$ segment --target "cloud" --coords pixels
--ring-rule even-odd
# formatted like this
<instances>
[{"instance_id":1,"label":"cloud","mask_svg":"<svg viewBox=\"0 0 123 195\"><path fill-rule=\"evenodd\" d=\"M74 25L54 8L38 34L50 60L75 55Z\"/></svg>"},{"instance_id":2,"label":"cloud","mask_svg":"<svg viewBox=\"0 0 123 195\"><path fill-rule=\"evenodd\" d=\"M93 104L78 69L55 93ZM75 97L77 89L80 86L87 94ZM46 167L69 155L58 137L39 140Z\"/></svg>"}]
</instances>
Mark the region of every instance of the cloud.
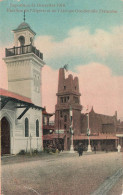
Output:
<instances>
[{"instance_id":1,"label":"cloud","mask_svg":"<svg viewBox=\"0 0 123 195\"><path fill-rule=\"evenodd\" d=\"M123 48L122 50L123 40L122 38L123 34L123 27L119 26L114 28L109 32L100 29L96 30L92 35L88 29L78 27L73 29L68 33L68 37L61 41L57 41L51 36L39 36L35 42L37 47L44 53L46 57L45 59L53 63L55 59L59 65L61 59L65 59L65 57L72 60L75 65L76 71L79 78L81 97L81 104L85 106L88 105L93 105L96 112L113 115L115 110L117 110L119 114L119 117L123 117L122 103L123 97L123 76L114 76L112 72L111 68L108 67L106 63L96 63L95 60L92 60L88 63L78 63L73 59L82 57L89 58L89 56L94 55L98 57L105 58L111 56L114 58L121 59L122 64L122 56ZM49 62L48 65L44 66L42 74L42 92L43 96L42 100L43 106L46 106L49 112L55 112L55 105L57 101L56 95L57 91L58 79L58 70L54 70ZM7 70L5 65L2 59L0 61L0 87L7 88ZM1 57L4 57L4 50L0 48ZM74 71L71 73L75 75ZM122 65L121 67L121 73L122 71ZM57 65L57 69L59 68Z\"/></svg>"},{"instance_id":2,"label":"cloud","mask_svg":"<svg viewBox=\"0 0 123 195\"><path fill-rule=\"evenodd\" d=\"M118 113L118 117L123 117L122 103L123 95L123 77L119 76L113 76L111 70L105 65L97 63L89 63L91 64L82 65L78 65L77 68L80 88L81 98L81 104L84 106L83 109L84 112L87 105L91 106L95 106L94 107L95 112L104 114L109 115L114 115L114 114L117 109ZM45 66L43 72L43 105L47 105L47 110L51 112L55 110L55 105L57 101L56 96L57 89L58 83L58 71L53 70L50 66ZM71 73L75 76L77 75L73 73Z\"/></svg>"},{"instance_id":3,"label":"cloud","mask_svg":"<svg viewBox=\"0 0 123 195\"><path fill-rule=\"evenodd\" d=\"M1 54L0 63L0 88L8 89L6 88L8 88L8 84L7 79L8 81L7 76L7 68L3 60L1 59L6 56L5 55L4 52L5 54L5 50L2 48L0 48L0 56Z\"/></svg>"},{"instance_id":4,"label":"cloud","mask_svg":"<svg viewBox=\"0 0 123 195\"><path fill-rule=\"evenodd\" d=\"M87 105L94 106L95 111L101 113L103 113L109 115L113 115L116 110L118 111L119 115L119 116L123 117L123 112L121 107L122 103L123 95L123 77L121 76L113 76L111 70L105 65L97 63L90 63L90 64L83 66L78 66L77 69L79 73L78 74L80 85L80 90L82 94L81 101L82 105Z\"/></svg>"},{"instance_id":5,"label":"cloud","mask_svg":"<svg viewBox=\"0 0 123 195\"><path fill-rule=\"evenodd\" d=\"M50 66L45 65L42 70L42 102L43 106L46 106L48 112L54 112L55 110L55 105L57 101L56 97L58 82L58 72L57 70L53 70Z\"/></svg>"},{"instance_id":6,"label":"cloud","mask_svg":"<svg viewBox=\"0 0 123 195\"><path fill-rule=\"evenodd\" d=\"M56 55L60 56L65 55L69 53L71 55L79 55L83 53L84 51L84 55L88 55L88 53L100 55L102 57L106 56L110 54L121 55L123 50L122 46L123 44L123 26L119 26L119 27L112 28L110 32L105 31L100 29L97 29L92 35L89 30L82 27L77 27L73 29L68 32L68 37L61 41L55 41L54 37L48 36L40 36L36 38L36 45L40 48L38 49L43 50L47 57L48 58L56 57Z\"/></svg>"},{"instance_id":7,"label":"cloud","mask_svg":"<svg viewBox=\"0 0 123 195\"><path fill-rule=\"evenodd\" d=\"M74 76L78 76L79 80L80 89L81 97L81 104L84 106L83 111L87 105L94 106L94 108L95 112L109 115L113 115L116 109L118 112L118 116L123 119L123 111L122 107L123 93L123 76L113 76L112 73L111 69L109 69L106 65L93 62L93 63L82 65L81 64L76 67L78 74L71 71L65 73L67 78L68 74L73 74ZM58 70L55 70L50 67L51 66L45 65L42 70L42 105L46 107L48 112L54 112L55 110L55 106L57 102L57 98L56 95L58 88ZM6 66L2 60L1 59L0 68L0 87L7 89L7 70Z\"/></svg>"}]
</instances>

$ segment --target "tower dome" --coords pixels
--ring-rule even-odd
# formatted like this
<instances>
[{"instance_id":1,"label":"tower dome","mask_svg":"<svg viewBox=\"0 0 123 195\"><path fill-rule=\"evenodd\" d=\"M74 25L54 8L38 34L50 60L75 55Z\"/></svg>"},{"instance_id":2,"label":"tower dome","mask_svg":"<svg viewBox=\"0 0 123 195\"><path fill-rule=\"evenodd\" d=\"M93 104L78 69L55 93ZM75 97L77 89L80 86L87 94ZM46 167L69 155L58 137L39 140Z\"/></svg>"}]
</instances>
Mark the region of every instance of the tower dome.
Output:
<instances>
[{"instance_id":1,"label":"tower dome","mask_svg":"<svg viewBox=\"0 0 123 195\"><path fill-rule=\"evenodd\" d=\"M15 29L12 31L16 32L24 30L28 30L34 34L35 36L36 34L31 28L29 24L24 21L25 22L23 22Z\"/></svg>"},{"instance_id":2,"label":"tower dome","mask_svg":"<svg viewBox=\"0 0 123 195\"><path fill-rule=\"evenodd\" d=\"M22 22L18 27L17 29L20 30L21 29L30 28L30 25L25 22Z\"/></svg>"}]
</instances>

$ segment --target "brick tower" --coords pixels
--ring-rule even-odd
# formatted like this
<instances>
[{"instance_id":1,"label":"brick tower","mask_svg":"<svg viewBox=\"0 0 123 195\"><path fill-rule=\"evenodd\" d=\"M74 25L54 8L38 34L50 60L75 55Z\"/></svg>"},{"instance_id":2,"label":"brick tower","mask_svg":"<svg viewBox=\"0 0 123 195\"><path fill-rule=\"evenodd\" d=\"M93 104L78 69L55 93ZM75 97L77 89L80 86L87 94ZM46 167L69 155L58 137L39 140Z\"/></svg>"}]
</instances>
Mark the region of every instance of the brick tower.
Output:
<instances>
[{"instance_id":1,"label":"brick tower","mask_svg":"<svg viewBox=\"0 0 123 195\"><path fill-rule=\"evenodd\" d=\"M80 103L80 98L81 94L79 92L79 84L78 77L73 78L72 74L68 75L68 78L65 78L65 70L64 68L60 68L59 73L58 89L57 98L57 103L55 107L55 129L58 130L64 130L65 134L64 145L64 149L66 150L70 149L70 122L70 106L72 109L72 127L74 134L75 135L79 135L81 132L81 113L82 107Z\"/></svg>"}]
</instances>

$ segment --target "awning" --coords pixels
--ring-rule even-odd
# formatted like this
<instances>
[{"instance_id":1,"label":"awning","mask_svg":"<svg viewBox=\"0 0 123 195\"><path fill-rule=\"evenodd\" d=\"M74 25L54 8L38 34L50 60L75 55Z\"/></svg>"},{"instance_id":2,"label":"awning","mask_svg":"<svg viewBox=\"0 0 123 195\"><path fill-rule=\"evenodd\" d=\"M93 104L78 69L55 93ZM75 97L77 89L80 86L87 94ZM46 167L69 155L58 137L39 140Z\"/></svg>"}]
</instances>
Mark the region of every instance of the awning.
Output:
<instances>
[{"instance_id":1,"label":"awning","mask_svg":"<svg viewBox=\"0 0 123 195\"><path fill-rule=\"evenodd\" d=\"M116 134L117 137L123 137L123 134Z\"/></svg>"},{"instance_id":2,"label":"awning","mask_svg":"<svg viewBox=\"0 0 123 195\"><path fill-rule=\"evenodd\" d=\"M58 139L61 138L59 139L64 139L65 135L66 134L58 134L60 135L56 134L46 134L48 135L43 135L43 140L49 140Z\"/></svg>"},{"instance_id":3,"label":"awning","mask_svg":"<svg viewBox=\"0 0 123 195\"><path fill-rule=\"evenodd\" d=\"M24 108L24 109L20 115L19 115L17 119L21 119L27 111L31 108L34 109L43 110L45 109L32 103L30 98L25 97L15 93L5 90L0 88L0 99L1 105L0 110L2 110L9 101L11 101L17 104L18 104L20 105L15 105L15 108Z\"/></svg>"},{"instance_id":4,"label":"awning","mask_svg":"<svg viewBox=\"0 0 123 195\"><path fill-rule=\"evenodd\" d=\"M105 136L107 135L101 135L97 136L89 136L90 138L90 140L116 140L119 138L117 137L112 135L108 136L110 135ZM78 136L74 136L73 139L76 140L88 140L88 136L84 135L80 135Z\"/></svg>"}]
</instances>

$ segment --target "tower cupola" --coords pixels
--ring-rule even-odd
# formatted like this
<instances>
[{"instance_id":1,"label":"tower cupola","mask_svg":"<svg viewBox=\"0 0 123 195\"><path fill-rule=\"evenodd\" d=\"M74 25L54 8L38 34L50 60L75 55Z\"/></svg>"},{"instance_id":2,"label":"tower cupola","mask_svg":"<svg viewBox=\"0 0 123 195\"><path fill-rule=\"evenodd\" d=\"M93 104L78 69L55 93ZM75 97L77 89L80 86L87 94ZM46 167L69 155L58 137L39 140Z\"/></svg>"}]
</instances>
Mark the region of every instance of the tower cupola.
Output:
<instances>
[{"instance_id":1,"label":"tower cupola","mask_svg":"<svg viewBox=\"0 0 123 195\"><path fill-rule=\"evenodd\" d=\"M42 98L41 89L41 83L42 78L41 77L42 67L44 66L43 55L34 45L34 38L36 34L31 28L29 24L25 22L25 11L24 14L24 20L17 28L13 30L14 34L14 47L12 48L6 48L5 56L4 60L7 66L8 74L8 89L13 92L24 96L30 98L32 102L36 105L41 106L41 96Z\"/></svg>"},{"instance_id":2,"label":"tower cupola","mask_svg":"<svg viewBox=\"0 0 123 195\"><path fill-rule=\"evenodd\" d=\"M17 47L27 45L34 45L34 38L36 34L31 28L29 24L24 21L24 22L21 23L17 28L13 30L14 34L14 46Z\"/></svg>"}]
</instances>

